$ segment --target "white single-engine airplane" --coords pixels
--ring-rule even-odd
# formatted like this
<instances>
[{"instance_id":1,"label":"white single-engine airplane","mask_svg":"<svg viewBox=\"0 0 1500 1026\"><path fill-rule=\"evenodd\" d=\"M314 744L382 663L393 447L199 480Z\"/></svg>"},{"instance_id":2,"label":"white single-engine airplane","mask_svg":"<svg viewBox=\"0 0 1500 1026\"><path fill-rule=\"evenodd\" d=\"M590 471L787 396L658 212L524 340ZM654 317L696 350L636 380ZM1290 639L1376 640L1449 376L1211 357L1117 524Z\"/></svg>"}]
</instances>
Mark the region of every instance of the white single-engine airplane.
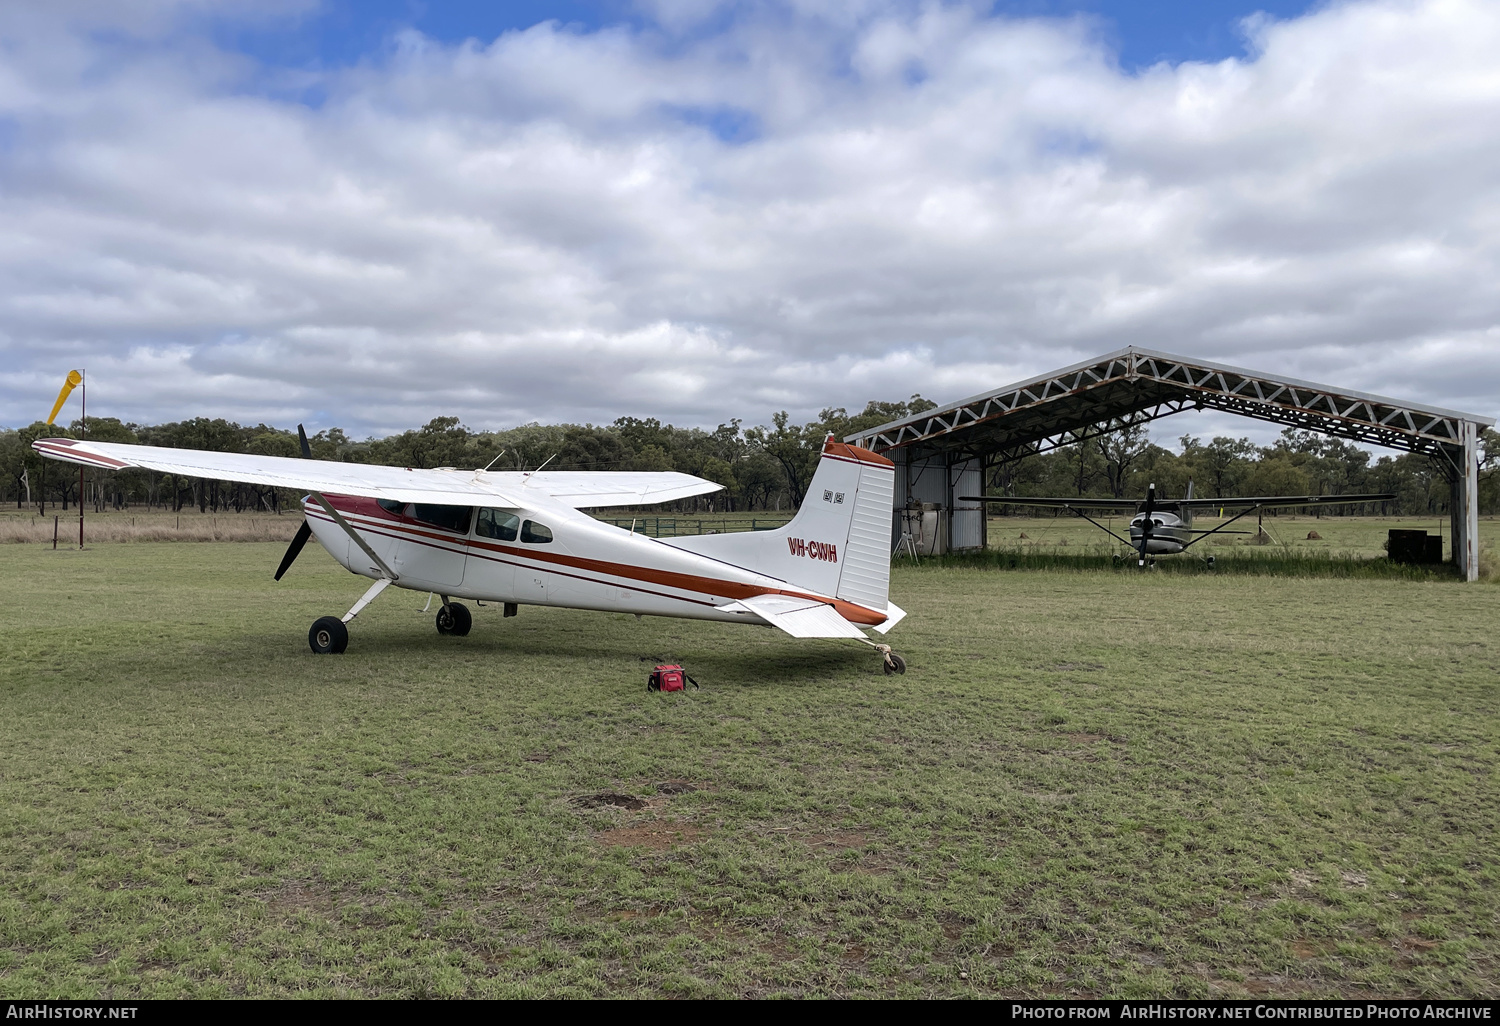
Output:
<instances>
[{"instance_id":1,"label":"white single-engine airplane","mask_svg":"<svg viewBox=\"0 0 1500 1026\"><path fill-rule=\"evenodd\" d=\"M302 459L54 438L34 441L34 450L53 459L111 470L139 468L172 474L305 490L304 521L275 575L279 581L311 536L348 570L376 581L344 616L318 618L308 633L313 653L341 653L348 646L348 623L389 585L441 595L436 628L443 634L466 635L472 615L457 597L501 604L507 617L526 604L768 625L799 638L854 638L881 651L887 673L906 671L902 657L865 636L865 627L885 634L906 614L888 599L894 469L890 461L870 451L828 439L800 512L783 529L656 540L601 522L580 511L585 508L654 504L717 491L722 485L676 472L503 472L406 468L313 460L301 426Z\"/></svg>"}]
</instances>

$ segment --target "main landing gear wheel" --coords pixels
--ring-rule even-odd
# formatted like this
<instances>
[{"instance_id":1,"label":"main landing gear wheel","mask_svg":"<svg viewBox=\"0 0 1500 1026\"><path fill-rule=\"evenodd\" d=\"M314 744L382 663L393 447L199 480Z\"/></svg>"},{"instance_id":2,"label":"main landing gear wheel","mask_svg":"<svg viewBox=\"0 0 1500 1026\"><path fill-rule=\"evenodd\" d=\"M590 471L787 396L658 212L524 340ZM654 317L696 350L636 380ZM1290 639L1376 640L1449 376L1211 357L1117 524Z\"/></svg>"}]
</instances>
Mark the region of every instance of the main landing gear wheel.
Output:
<instances>
[{"instance_id":1,"label":"main landing gear wheel","mask_svg":"<svg viewBox=\"0 0 1500 1026\"><path fill-rule=\"evenodd\" d=\"M454 602L450 602L439 610L436 616L436 627L440 634L460 636L465 636L470 632L472 624L472 618L469 610L464 605Z\"/></svg>"},{"instance_id":2,"label":"main landing gear wheel","mask_svg":"<svg viewBox=\"0 0 1500 1026\"><path fill-rule=\"evenodd\" d=\"M316 654L339 654L346 650L349 638L347 625L337 617L322 617L315 621L310 629L308 638L311 651Z\"/></svg>"}]
</instances>

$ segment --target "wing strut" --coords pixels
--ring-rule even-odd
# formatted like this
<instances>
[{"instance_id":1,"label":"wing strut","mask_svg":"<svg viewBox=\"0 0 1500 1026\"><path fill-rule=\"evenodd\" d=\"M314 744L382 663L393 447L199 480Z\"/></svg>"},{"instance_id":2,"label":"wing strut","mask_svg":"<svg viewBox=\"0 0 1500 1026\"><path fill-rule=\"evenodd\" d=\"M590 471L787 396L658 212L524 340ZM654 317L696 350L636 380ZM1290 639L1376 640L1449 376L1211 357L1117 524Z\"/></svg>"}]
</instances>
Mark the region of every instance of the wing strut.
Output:
<instances>
[{"instance_id":1,"label":"wing strut","mask_svg":"<svg viewBox=\"0 0 1500 1026\"><path fill-rule=\"evenodd\" d=\"M1128 540L1122 537L1106 526L1093 519L1076 507L1072 506L1065 506L1069 511L1082 518L1128 546L1131 544Z\"/></svg>"},{"instance_id":2,"label":"wing strut","mask_svg":"<svg viewBox=\"0 0 1500 1026\"><path fill-rule=\"evenodd\" d=\"M309 493L319 504L373 562L390 582L396 582L400 578L328 501L319 491L313 491Z\"/></svg>"},{"instance_id":3,"label":"wing strut","mask_svg":"<svg viewBox=\"0 0 1500 1026\"><path fill-rule=\"evenodd\" d=\"M1243 511L1213 530L1202 532L1200 536L1182 545L1183 551L1212 534L1218 533L1250 513L1262 509L1262 505L1256 505L1248 508Z\"/></svg>"}]
</instances>

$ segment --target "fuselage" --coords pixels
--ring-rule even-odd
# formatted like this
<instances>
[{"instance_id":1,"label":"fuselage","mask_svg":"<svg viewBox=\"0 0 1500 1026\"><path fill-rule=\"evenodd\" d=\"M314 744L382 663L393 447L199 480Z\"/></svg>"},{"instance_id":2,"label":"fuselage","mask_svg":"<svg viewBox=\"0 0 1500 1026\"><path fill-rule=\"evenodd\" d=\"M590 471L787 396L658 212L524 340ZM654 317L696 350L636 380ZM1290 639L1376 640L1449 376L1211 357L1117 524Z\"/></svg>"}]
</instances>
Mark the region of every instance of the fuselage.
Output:
<instances>
[{"instance_id":1,"label":"fuselage","mask_svg":"<svg viewBox=\"0 0 1500 1026\"><path fill-rule=\"evenodd\" d=\"M1146 540L1146 553L1151 555L1180 553L1192 538L1191 521L1182 519L1178 513L1167 509L1154 509L1149 515L1152 522L1150 533ZM1135 515L1130 524L1130 538L1133 546L1139 549L1148 514L1142 512Z\"/></svg>"},{"instance_id":2,"label":"fuselage","mask_svg":"<svg viewBox=\"0 0 1500 1026\"><path fill-rule=\"evenodd\" d=\"M753 611L734 607L740 599L766 594L818 599L830 603L849 622L872 627L887 620L886 612L817 594L772 577L601 522L571 508L539 502L535 508L495 508L406 504L349 496L324 496L399 578L393 583L402 588L487 602L541 605L733 622L763 623ZM353 573L377 579L384 574L315 500L303 499L303 510L314 536L333 557Z\"/></svg>"}]
</instances>

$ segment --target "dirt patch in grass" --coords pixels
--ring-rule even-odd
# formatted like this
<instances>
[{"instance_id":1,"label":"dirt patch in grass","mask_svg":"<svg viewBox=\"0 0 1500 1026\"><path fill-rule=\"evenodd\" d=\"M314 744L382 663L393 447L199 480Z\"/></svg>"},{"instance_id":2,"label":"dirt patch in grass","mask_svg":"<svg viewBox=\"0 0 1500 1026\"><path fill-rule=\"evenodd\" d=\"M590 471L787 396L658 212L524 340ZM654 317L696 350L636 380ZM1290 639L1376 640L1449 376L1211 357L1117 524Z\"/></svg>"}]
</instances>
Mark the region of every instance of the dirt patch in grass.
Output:
<instances>
[{"instance_id":1,"label":"dirt patch in grass","mask_svg":"<svg viewBox=\"0 0 1500 1026\"><path fill-rule=\"evenodd\" d=\"M332 911L335 906L334 896L329 889L319 884L311 884L304 881L288 880L277 890L265 896L264 900L268 911L283 915L294 915L300 912L315 912L324 913Z\"/></svg>"},{"instance_id":2,"label":"dirt patch in grass","mask_svg":"<svg viewBox=\"0 0 1500 1026\"><path fill-rule=\"evenodd\" d=\"M646 808L650 803L646 800L629 794L605 792L594 794L575 796L568 801L577 808L593 809L616 808L635 811Z\"/></svg>"},{"instance_id":3,"label":"dirt patch in grass","mask_svg":"<svg viewBox=\"0 0 1500 1026\"><path fill-rule=\"evenodd\" d=\"M970 921L954 913L945 913L938 917L945 938L951 942L959 940L962 936Z\"/></svg>"},{"instance_id":4,"label":"dirt patch in grass","mask_svg":"<svg viewBox=\"0 0 1500 1026\"><path fill-rule=\"evenodd\" d=\"M797 839L815 851L846 851L864 847L870 839L864 831L850 830L805 836Z\"/></svg>"},{"instance_id":5,"label":"dirt patch in grass","mask_svg":"<svg viewBox=\"0 0 1500 1026\"><path fill-rule=\"evenodd\" d=\"M1291 942L1290 946L1293 954L1300 959L1306 960L1322 957L1333 952L1336 946L1333 942L1325 939L1301 938Z\"/></svg>"},{"instance_id":6,"label":"dirt patch in grass","mask_svg":"<svg viewBox=\"0 0 1500 1026\"><path fill-rule=\"evenodd\" d=\"M622 847L642 847L654 850L668 850L677 846L696 843L707 831L694 825L665 820L619 827L596 833L595 840L604 845Z\"/></svg>"},{"instance_id":7,"label":"dirt patch in grass","mask_svg":"<svg viewBox=\"0 0 1500 1026\"><path fill-rule=\"evenodd\" d=\"M658 783L656 787L659 794L671 796L695 792L703 789L700 785L684 780L671 780Z\"/></svg>"}]
</instances>

